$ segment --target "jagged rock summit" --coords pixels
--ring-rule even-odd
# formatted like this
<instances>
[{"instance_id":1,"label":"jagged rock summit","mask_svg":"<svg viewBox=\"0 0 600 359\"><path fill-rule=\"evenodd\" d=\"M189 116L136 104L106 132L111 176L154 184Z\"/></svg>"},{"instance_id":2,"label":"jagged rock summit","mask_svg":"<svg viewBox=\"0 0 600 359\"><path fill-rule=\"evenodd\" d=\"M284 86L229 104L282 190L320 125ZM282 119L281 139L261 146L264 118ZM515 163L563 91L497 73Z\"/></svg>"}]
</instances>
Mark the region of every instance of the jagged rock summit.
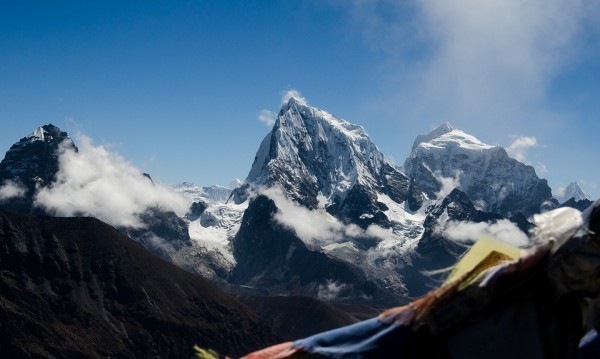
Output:
<instances>
[{"instance_id":1,"label":"jagged rock summit","mask_svg":"<svg viewBox=\"0 0 600 359\"><path fill-rule=\"evenodd\" d=\"M424 135L418 136L413 146L411 154L405 161L404 168L411 181L420 186L430 198L435 198L443 187L443 183L452 180L473 202L480 210L510 216L520 212L528 216L541 210L545 202L552 199L551 190L546 180L538 178L533 167L522 163L508 156L504 148L483 143L473 136L454 128L448 122Z\"/></svg>"},{"instance_id":2,"label":"jagged rock summit","mask_svg":"<svg viewBox=\"0 0 600 359\"><path fill-rule=\"evenodd\" d=\"M327 112L307 105L292 97L281 109L272 130L262 141L245 183L256 188L263 186L269 187L280 186L289 198L310 209L324 208L330 213L346 222L350 222L365 227L373 223L389 227L389 221L382 212L382 206L378 204L377 193L385 194L399 204L407 199L409 183L408 179L400 169L387 160L368 136L364 129L332 115Z\"/></svg>"},{"instance_id":3,"label":"jagged rock summit","mask_svg":"<svg viewBox=\"0 0 600 359\"><path fill-rule=\"evenodd\" d=\"M23 190L20 195L5 199L2 204L3 208L24 213L41 212L33 207L33 197L36 188L45 186L53 182L59 167L58 158L60 145L78 150L69 136L59 128L51 124L37 128L30 134L11 146L0 164L0 187L9 183Z\"/></svg>"}]
</instances>

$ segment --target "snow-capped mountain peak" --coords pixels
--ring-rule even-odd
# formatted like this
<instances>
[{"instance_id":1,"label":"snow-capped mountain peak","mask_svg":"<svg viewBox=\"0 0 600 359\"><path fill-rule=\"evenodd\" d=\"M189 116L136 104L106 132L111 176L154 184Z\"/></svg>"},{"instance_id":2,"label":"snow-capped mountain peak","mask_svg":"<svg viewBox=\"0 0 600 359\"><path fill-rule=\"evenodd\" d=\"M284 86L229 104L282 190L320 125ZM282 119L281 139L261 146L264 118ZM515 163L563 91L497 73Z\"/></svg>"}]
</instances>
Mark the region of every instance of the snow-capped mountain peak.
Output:
<instances>
[{"instance_id":1,"label":"snow-capped mountain peak","mask_svg":"<svg viewBox=\"0 0 600 359\"><path fill-rule=\"evenodd\" d=\"M591 200L591 198L588 194L583 191L577 182L571 182L565 189L560 189L555 197L561 204L566 202L572 198L576 201L587 200Z\"/></svg>"},{"instance_id":2,"label":"snow-capped mountain peak","mask_svg":"<svg viewBox=\"0 0 600 359\"><path fill-rule=\"evenodd\" d=\"M237 179L232 180L227 186L227 188L234 189L241 186L244 182L242 180L235 178Z\"/></svg>"},{"instance_id":3,"label":"snow-capped mountain peak","mask_svg":"<svg viewBox=\"0 0 600 359\"><path fill-rule=\"evenodd\" d=\"M405 169L408 176L427 193L430 198L436 197L438 193L445 193L444 185L450 183L468 195L479 209L505 215L521 212L528 215L539 211L543 202L551 198L551 191L546 181L537 177L534 168L509 157L505 149L483 143L475 137L452 127L448 122L426 134L417 137L410 155L405 162Z\"/></svg>"},{"instance_id":4,"label":"snow-capped mountain peak","mask_svg":"<svg viewBox=\"0 0 600 359\"><path fill-rule=\"evenodd\" d=\"M363 128L336 117L325 111L303 104L292 97L282 108L271 131L265 138L261 144L246 182L253 185L261 185L270 187L277 184L282 186L291 198L311 208L317 207L316 197L320 194L332 201L335 196L343 198L356 183L373 187L383 185L381 177L382 169L386 166L391 166L369 137Z\"/></svg>"},{"instance_id":5,"label":"snow-capped mountain peak","mask_svg":"<svg viewBox=\"0 0 600 359\"><path fill-rule=\"evenodd\" d=\"M353 140L359 140L362 138L368 137L367 134L362 126L355 125L345 120L336 117L326 111L307 105L292 97L282 108L279 114L279 118L290 110L295 111L300 114L309 119L318 119L326 122L333 128Z\"/></svg>"},{"instance_id":6,"label":"snow-capped mountain peak","mask_svg":"<svg viewBox=\"0 0 600 359\"><path fill-rule=\"evenodd\" d=\"M453 127L450 123L447 122L425 135L418 136L413 145L411 156L417 156L420 147L427 150L434 149L444 150L457 148L458 149L463 149L467 151L481 151L491 149L495 147L482 142L473 136Z\"/></svg>"},{"instance_id":7,"label":"snow-capped mountain peak","mask_svg":"<svg viewBox=\"0 0 600 359\"><path fill-rule=\"evenodd\" d=\"M391 226L392 219L385 214L386 205L377 200L384 194L397 204L401 204L407 200L411 211L420 208L424 197L418 186L409 192L409 180L402 170L388 161L369 137L363 127L352 124L325 111L302 103L294 99L289 99L283 106L272 129L261 143L250 172L246 180L245 188L263 188L279 187L287 198L309 209L324 209L342 222L356 224L364 228L374 224L387 228ZM237 189L234 193L237 204L246 198Z\"/></svg>"},{"instance_id":8,"label":"snow-capped mountain peak","mask_svg":"<svg viewBox=\"0 0 600 359\"><path fill-rule=\"evenodd\" d=\"M46 132L43 127L38 127L28 136L27 137L27 138L35 140L44 140L45 134Z\"/></svg>"},{"instance_id":9,"label":"snow-capped mountain peak","mask_svg":"<svg viewBox=\"0 0 600 359\"><path fill-rule=\"evenodd\" d=\"M444 122L443 124L424 135L418 135L415 140L412 147L411 152L420 144L424 142L427 142L449 132L453 131L454 127L448 122Z\"/></svg>"}]
</instances>

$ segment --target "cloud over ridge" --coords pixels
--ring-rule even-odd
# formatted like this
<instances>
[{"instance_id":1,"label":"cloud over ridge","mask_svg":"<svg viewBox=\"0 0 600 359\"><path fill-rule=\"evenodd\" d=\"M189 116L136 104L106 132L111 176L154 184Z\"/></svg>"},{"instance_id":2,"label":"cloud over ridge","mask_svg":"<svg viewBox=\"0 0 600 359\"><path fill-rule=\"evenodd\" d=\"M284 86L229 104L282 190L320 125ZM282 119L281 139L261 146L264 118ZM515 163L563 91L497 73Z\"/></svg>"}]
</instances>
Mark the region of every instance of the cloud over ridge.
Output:
<instances>
[{"instance_id":1,"label":"cloud over ridge","mask_svg":"<svg viewBox=\"0 0 600 359\"><path fill-rule=\"evenodd\" d=\"M79 152L62 144L59 150L59 170L54 183L47 187L39 189L34 200L36 205L62 216L74 216L83 215L96 217L112 225L138 228L143 226L138 216L151 207L159 207L183 213L189 205L186 200L165 186L154 183L138 169L118 154L109 151L102 146L94 146L91 139L83 135L77 135Z\"/></svg>"}]
</instances>

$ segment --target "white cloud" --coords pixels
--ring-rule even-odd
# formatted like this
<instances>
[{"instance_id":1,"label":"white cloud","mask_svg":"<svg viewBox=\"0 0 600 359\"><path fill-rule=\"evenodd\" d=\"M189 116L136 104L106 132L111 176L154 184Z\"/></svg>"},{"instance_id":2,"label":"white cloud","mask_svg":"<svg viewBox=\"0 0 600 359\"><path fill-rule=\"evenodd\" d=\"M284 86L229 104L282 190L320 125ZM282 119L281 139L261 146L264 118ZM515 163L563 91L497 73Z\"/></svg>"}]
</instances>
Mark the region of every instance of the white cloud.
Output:
<instances>
[{"instance_id":1,"label":"white cloud","mask_svg":"<svg viewBox=\"0 0 600 359\"><path fill-rule=\"evenodd\" d=\"M454 177L443 177L440 173L436 173L436 180L441 184L441 188L436 194L436 198L441 199L445 197L456 188L460 188L460 177L463 171L457 170L454 173Z\"/></svg>"},{"instance_id":2,"label":"white cloud","mask_svg":"<svg viewBox=\"0 0 600 359\"><path fill-rule=\"evenodd\" d=\"M469 122L475 126L507 130L516 126L533 126L546 124L550 118L557 119L558 115L551 116L545 109L545 102L552 82L565 70L584 57L585 47L586 25L597 27L599 1L559 0L458 0L454 1L440 0L399 1L381 0L336 1L339 6L347 8L353 21L351 31L359 31L368 46L385 60L380 66L384 87L381 91L385 99L378 99L379 108L385 106L390 111L398 111L398 102L402 103L402 118L438 123L440 117L457 124Z\"/></svg>"},{"instance_id":3,"label":"white cloud","mask_svg":"<svg viewBox=\"0 0 600 359\"><path fill-rule=\"evenodd\" d=\"M258 116L258 120L266 125L266 126L271 127L275 124L275 122L277 114L269 110L264 109L259 112Z\"/></svg>"},{"instance_id":4,"label":"white cloud","mask_svg":"<svg viewBox=\"0 0 600 359\"><path fill-rule=\"evenodd\" d=\"M187 209L188 201L171 190L167 187L160 184L154 184L138 169L119 155L108 151L102 146L94 146L90 138L78 134L79 152L65 146L60 147L59 164L60 168L55 183L48 187L40 189L35 197L35 204L49 210L55 211L57 215L65 216L86 215L96 217L114 226L142 227L138 215L150 207L156 206L182 213Z\"/></svg>"},{"instance_id":5,"label":"white cloud","mask_svg":"<svg viewBox=\"0 0 600 359\"><path fill-rule=\"evenodd\" d=\"M281 103L282 105L288 102L290 98L294 98L299 102L304 105L308 105L306 100L297 89L290 89L285 91L282 94Z\"/></svg>"},{"instance_id":6,"label":"white cloud","mask_svg":"<svg viewBox=\"0 0 600 359\"><path fill-rule=\"evenodd\" d=\"M276 186L268 189L264 189L260 192L274 201L278 211L275 216L275 220L287 227L293 229L301 240L308 245L317 246L321 246L342 240L345 233L344 226L333 217L323 210L312 211L295 203L287 198L282 190Z\"/></svg>"},{"instance_id":7,"label":"white cloud","mask_svg":"<svg viewBox=\"0 0 600 359\"><path fill-rule=\"evenodd\" d=\"M549 172L545 164L541 162L538 161L535 165L535 168L538 175L543 175Z\"/></svg>"},{"instance_id":8,"label":"white cloud","mask_svg":"<svg viewBox=\"0 0 600 359\"><path fill-rule=\"evenodd\" d=\"M559 187L556 191L554 198L560 198L562 199L565 195L566 187Z\"/></svg>"},{"instance_id":9,"label":"white cloud","mask_svg":"<svg viewBox=\"0 0 600 359\"><path fill-rule=\"evenodd\" d=\"M331 280L327 280L325 284L319 285L317 288L317 297L322 300L326 301L330 301L336 299L341 293L341 292L350 288L349 285Z\"/></svg>"},{"instance_id":10,"label":"white cloud","mask_svg":"<svg viewBox=\"0 0 600 359\"><path fill-rule=\"evenodd\" d=\"M538 146L537 140L535 137L521 136L515 138L513 142L506 148L507 152L510 156L523 163L528 163L527 156L527 152L530 148L534 148Z\"/></svg>"},{"instance_id":11,"label":"white cloud","mask_svg":"<svg viewBox=\"0 0 600 359\"><path fill-rule=\"evenodd\" d=\"M393 238L393 234L391 230L390 229L386 229L374 224L372 224L367 227L367 229L365 233L368 237L382 239L380 240L391 239Z\"/></svg>"},{"instance_id":12,"label":"white cloud","mask_svg":"<svg viewBox=\"0 0 600 359\"><path fill-rule=\"evenodd\" d=\"M12 180L6 180L0 188L0 202L8 200L14 198L22 197L25 195L26 189Z\"/></svg>"},{"instance_id":13,"label":"white cloud","mask_svg":"<svg viewBox=\"0 0 600 359\"><path fill-rule=\"evenodd\" d=\"M425 99L449 111L457 118L485 119L491 117L522 114L522 109L535 104L543 99L553 77L562 66L569 62L569 49L579 28L579 21L584 15L582 2L569 0L535 0L524 2L517 0L492 0L488 1L468 0L449 1L441 0L420 1L419 3L432 43L437 44L423 73Z\"/></svg>"},{"instance_id":14,"label":"white cloud","mask_svg":"<svg viewBox=\"0 0 600 359\"><path fill-rule=\"evenodd\" d=\"M451 240L459 242L474 242L484 237L491 237L504 242L520 247L525 247L530 244L529 237L517 227L517 225L507 219L503 219L491 224L484 222L477 223L471 222L448 221L443 226L435 229L439 233Z\"/></svg>"},{"instance_id":15,"label":"white cloud","mask_svg":"<svg viewBox=\"0 0 600 359\"><path fill-rule=\"evenodd\" d=\"M278 209L274 219L283 225L295 231L296 235L306 244L310 247L321 248L330 244L343 242L353 238L367 237L383 240L391 237L391 231L372 224L365 230L354 224L343 224L323 209L311 210L300 205L288 199L281 188L276 187L272 187L267 189L262 189L258 192L273 200Z\"/></svg>"}]
</instances>

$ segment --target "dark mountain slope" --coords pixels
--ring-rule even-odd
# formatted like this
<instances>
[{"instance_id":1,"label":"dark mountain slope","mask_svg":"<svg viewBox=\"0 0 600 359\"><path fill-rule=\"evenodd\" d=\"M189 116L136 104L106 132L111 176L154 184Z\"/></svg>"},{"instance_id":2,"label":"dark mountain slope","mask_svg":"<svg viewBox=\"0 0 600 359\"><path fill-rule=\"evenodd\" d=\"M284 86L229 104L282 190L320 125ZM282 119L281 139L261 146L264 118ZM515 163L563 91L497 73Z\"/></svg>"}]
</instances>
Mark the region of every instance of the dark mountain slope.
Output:
<instances>
[{"instance_id":1,"label":"dark mountain slope","mask_svg":"<svg viewBox=\"0 0 600 359\"><path fill-rule=\"evenodd\" d=\"M54 218L19 215L0 210L0 351L3 357L20 358L160 358L185 358L190 356L193 344L235 355L263 346L273 340L269 331L259 323L259 318L246 307L205 280L153 256L138 244L104 223L92 218Z\"/></svg>"},{"instance_id":2,"label":"dark mountain slope","mask_svg":"<svg viewBox=\"0 0 600 359\"><path fill-rule=\"evenodd\" d=\"M332 258L321 252L310 250L296 235L294 231L276 222L273 218L278 209L273 201L265 196L261 195L253 199L244 214L240 228L233 241L233 250L237 263L231 277L231 283L266 290L271 294L286 294L323 297L323 291L328 299L353 303L357 301L375 302L381 305L396 305L403 299L392 295L368 280L361 269L349 263ZM331 285L338 287L334 295L326 290Z\"/></svg>"},{"instance_id":3,"label":"dark mountain slope","mask_svg":"<svg viewBox=\"0 0 600 359\"><path fill-rule=\"evenodd\" d=\"M269 325L275 334L285 340L294 340L355 323L358 319L329 303L314 298L301 296L277 296L265 297L249 295L244 295L239 298L258 313L263 321Z\"/></svg>"}]
</instances>

